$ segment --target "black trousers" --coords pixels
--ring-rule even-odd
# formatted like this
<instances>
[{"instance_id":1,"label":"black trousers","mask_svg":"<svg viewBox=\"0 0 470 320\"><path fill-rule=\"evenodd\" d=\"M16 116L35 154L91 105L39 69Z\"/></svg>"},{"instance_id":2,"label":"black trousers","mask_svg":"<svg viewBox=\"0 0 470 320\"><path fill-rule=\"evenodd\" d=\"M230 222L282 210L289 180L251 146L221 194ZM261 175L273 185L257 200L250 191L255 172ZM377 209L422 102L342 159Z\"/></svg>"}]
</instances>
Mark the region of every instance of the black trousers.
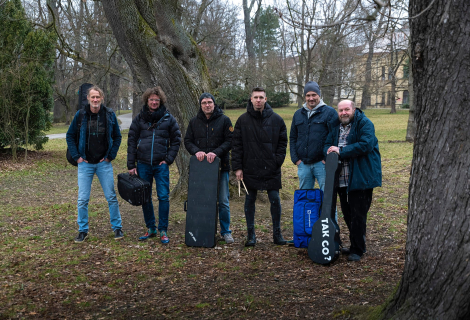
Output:
<instances>
[{"instance_id":1,"label":"black trousers","mask_svg":"<svg viewBox=\"0 0 470 320\"><path fill-rule=\"evenodd\" d=\"M267 190L268 197L270 202L270 208L273 225L273 231L280 230L281 210L281 203L279 194L279 190L274 189L272 190ZM247 226L248 230L254 230L255 222L255 204L257 196L258 190L254 189L247 189L248 193L245 199L245 214Z\"/></svg>"},{"instance_id":2,"label":"black trousers","mask_svg":"<svg viewBox=\"0 0 470 320\"><path fill-rule=\"evenodd\" d=\"M366 250L366 246L365 242L366 238L366 230L367 214L370 208L372 197L373 189L359 190L351 191L347 193L347 187L338 188L338 194L340 198L341 207L345 221L350 233L350 244L351 242L350 253L362 256Z\"/></svg>"}]
</instances>

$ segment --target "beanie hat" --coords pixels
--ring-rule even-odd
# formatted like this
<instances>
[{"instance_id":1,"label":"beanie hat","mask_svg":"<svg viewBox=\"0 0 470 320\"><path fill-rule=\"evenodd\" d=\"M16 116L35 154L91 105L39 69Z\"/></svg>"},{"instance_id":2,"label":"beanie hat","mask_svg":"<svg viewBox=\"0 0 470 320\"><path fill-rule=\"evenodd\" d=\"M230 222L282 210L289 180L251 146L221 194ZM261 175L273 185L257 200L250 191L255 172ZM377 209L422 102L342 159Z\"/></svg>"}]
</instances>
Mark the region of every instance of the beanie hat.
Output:
<instances>
[{"instance_id":1,"label":"beanie hat","mask_svg":"<svg viewBox=\"0 0 470 320\"><path fill-rule=\"evenodd\" d=\"M199 98L199 104L201 107L201 101L206 98L209 98L213 100L213 101L215 105L215 99L213 95L209 93L203 93Z\"/></svg>"},{"instance_id":2,"label":"beanie hat","mask_svg":"<svg viewBox=\"0 0 470 320\"><path fill-rule=\"evenodd\" d=\"M312 91L319 95L320 97L321 93L320 88L318 84L317 83L313 81L310 81L306 83L304 89L304 95L305 97L308 92Z\"/></svg>"}]
</instances>

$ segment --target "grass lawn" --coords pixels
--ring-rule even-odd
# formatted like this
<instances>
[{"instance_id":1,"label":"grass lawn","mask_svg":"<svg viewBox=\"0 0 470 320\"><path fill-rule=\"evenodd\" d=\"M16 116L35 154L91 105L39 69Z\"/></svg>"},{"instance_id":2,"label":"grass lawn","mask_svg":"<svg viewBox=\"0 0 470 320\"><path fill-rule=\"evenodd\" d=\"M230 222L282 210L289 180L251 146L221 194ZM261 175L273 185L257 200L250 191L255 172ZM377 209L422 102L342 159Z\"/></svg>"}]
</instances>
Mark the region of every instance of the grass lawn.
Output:
<instances>
[{"instance_id":1,"label":"grass lawn","mask_svg":"<svg viewBox=\"0 0 470 320\"><path fill-rule=\"evenodd\" d=\"M144 243L136 241L145 231L141 208L132 206L119 198L125 236L123 241L115 241L110 228L107 204L97 178L93 183L89 206L90 226L89 237L83 245L72 242L77 233L76 217L77 185L76 168L69 165L65 159L66 139L51 139L40 152L29 152L30 160L11 163L9 154L0 154L0 303L0 318L48 319L55 318L116 319L143 319L166 318L178 319L273 318L350 319L354 314L380 306L396 287L403 271L409 174L412 157L412 144L404 142L408 117L407 110L391 115L388 110L372 109L365 112L375 125L382 157L383 187L375 189L368 219L367 253L359 263L349 263L343 255L329 267L313 264L303 249L273 245L269 204L266 194L260 194L257 202L256 223L257 245L249 250L243 246L246 229L244 214L244 198L231 194L231 229L236 243L227 246L222 240L214 249L188 247L184 244L185 214L182 201L171 199L169 229L170 245L163 246L156 237ZM288 155L283 166L282 229L284 237L292 238L292 194L298 186L297 172ZM114 165L115 175L126 170L126 133ZM295 107L275 109L284 119L289 130ZM348 232L339 210L339 219L342 241L348 246ZM178 176L176 165L171 165L171 187L176 184ZM226 114L235 122L243 110L229 110ZM157 197L154 190L154 211L158 212Z\"/></svg>"}]
</instances>

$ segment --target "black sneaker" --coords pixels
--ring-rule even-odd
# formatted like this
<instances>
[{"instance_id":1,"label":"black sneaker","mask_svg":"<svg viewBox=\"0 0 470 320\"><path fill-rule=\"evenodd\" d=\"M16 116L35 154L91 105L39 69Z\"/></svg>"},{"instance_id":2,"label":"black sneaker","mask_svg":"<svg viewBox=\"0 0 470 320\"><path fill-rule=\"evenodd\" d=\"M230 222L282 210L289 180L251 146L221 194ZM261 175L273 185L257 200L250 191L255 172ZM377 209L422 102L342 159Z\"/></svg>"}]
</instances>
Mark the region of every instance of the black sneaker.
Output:
<instances>
[{"instance_id":1,"label":"black sneaker","mask_svg":"<svg viewBox=\"0 0 470 320\"><path fill-rule=\"evenodd\" d=\"M356 254L350 254L347 259L348 261L352 261L356 262L361 260L361 256L360 256Z\"/></svg>"},{"instance_id":2,"label":"black sneaker","mask_svg":"<svg viewBox=\"0 0 470 320\"><path fill-rule=\"evenodd\" d=\"M88 235L86 232L79 232L78 236L74 239L75 243L80 243L84 242Z\"/></svg>"},{"instance_id":3,"label":"black sneaker","mask_svg":"<svg viewBox=\"0 0 470 320\"><path fill-rule=\"evenodd\" d=\"M117 240L122 240L124 238L124 234L122 230L123 229L118 229L114 230L115 235L114 239Z\"/></svg>"}]
</instances>

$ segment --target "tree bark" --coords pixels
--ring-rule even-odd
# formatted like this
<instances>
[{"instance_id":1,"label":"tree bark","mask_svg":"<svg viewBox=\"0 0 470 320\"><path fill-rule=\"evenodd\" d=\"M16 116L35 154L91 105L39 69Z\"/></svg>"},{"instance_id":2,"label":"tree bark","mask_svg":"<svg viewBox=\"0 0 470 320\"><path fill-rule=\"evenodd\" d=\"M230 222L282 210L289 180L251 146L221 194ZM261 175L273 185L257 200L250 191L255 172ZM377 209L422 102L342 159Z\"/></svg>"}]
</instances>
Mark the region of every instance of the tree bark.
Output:
<instances>
[{"instance_id":1,"label":"tree bark","mask_svg":"<svg viewBox=\"0 0 470 320\"><path fill-rule=\"evenodd\" d=\"M414 141L416 134L416 124L414 115L415 109L414 93L413 84L413 75L412 68L410 68L408 78L409 103L409 116L406 135L406 141L410 142L414 142ZM411 47L409 50L411 57Z\"/></svg>"},{"instance_id":2,"label":"tree bark","mask_svg":"<svg viewBox=\"0 0 470 320\"><path fill-rule=\"evenodd\" d=\"M205 91L209 91L209 77L203 58L196 45L183 29L180 22L178 1L162 0L151 2L143 0L102 0L103 5L106 16L121 49L121 53L126 60L131 70L134 80L134 84L140 92L144 92L146 88L153 87L157 85L161 86L168 99L166 106L175 117L180 127L183 137L190 119L195 116L199 108L198 101L199 95ZM189 155L183 146L181 146L176 161L180 175L180 179L173 193L173 195L186 192L188 175Z\"/></svg>"},{"instance_id":3,"label":"tree bark","mask_svg":"<svg viewBox=\"0 0 470 320\"><path fill-rule=\"evenodd\" d=\"M409 193L408 229L404 272L398 289L392 300L384 310L383 318L404 319L470 319L470 311L470 136L467 113L469 107L470 85L470 28L470 3L466 0L437 0L431 9L411 21L411 35L413 86L415 91L417 132L414 146ZM422 12L430 3L426 0L410 0L410 17Z\"/></svg>"},{"instance_id":4,"label":"tree bark","mask_svg":"<svg viewBox=\"0 0 470 320\"><path fill-rule=\"evenodd\" d=\"M245 84L251 92L252 87L257 85L257 71L255 57L254 39L256 34L256 29L258 22L260 13L261 3L262 0L251 0L249 7L248 4L248 0L243 0L244 23L245 31L245 42L248 58L248 65L246 71ZM258 1L257 6L257 10L253 19L253 24L251 21L251 13L253 9L254 5L256 1Z\"/></svg>"}]
</instances>

